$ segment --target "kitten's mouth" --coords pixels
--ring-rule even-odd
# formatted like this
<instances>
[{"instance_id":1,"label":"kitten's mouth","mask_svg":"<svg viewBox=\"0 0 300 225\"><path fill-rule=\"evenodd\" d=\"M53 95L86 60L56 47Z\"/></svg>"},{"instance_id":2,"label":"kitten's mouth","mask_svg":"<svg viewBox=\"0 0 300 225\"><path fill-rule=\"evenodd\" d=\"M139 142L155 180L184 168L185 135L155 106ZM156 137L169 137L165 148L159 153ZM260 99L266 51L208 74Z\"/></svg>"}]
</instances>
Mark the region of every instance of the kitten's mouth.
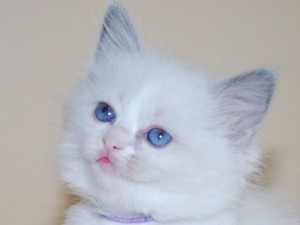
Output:
<instances>
[{"instance_id":1,"label":"kitten's mouth","mask_svg":"<svg viewBox=\"0 0 300 225\"><path fill-rule=\"evenodd\" d=\"M99 158L96 162L100 164L101 167L105 170L109 172L111 172L115 170L115 167L112 161L108 155L104 156L103 156Z\"/></svg>"},{"instance_id":2,"label":"kitten's mouth","mask_svg":"<svg viewBox=\"0 0 300 225\"><path fill-rule=\"evenodd\" d=\"M99 162L101 164L112 164L112 163L109 157L107 156L105 156L100 158L96 161Z\"/></svg>"}]
</instances>

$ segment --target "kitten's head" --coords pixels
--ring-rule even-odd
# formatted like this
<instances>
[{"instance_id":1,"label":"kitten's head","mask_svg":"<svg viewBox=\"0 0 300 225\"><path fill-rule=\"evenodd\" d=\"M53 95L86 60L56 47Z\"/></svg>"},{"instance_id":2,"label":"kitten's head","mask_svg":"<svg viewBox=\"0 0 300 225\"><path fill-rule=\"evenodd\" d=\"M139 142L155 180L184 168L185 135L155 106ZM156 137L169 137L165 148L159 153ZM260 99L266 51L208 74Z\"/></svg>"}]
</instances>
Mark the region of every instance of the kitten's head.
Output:
<instances>
[{"instance_id":1,"label":"kitten's head","mask_svg":"<svg viewBox=\"0 0 300 225\"><path fill-rule=\"evenodd\" d=\"M161 220L179 219L211 215L224 208L233 201L247 182L247 177L254 172L260 157L258 151L251 143L251 139L263 118L273 93L275 79L272 71L265 69L256 70L221 82L211 81L199 73L186 68L176 62L149 52L140 41L138 36L124 9L117 5L111 5L106 15L94 62L87 76L81 83L71 98L65 114L66 130L65 139L61 147L62 177L75 193L90 201L102 210L113 215L150 214L155 218Z\"/></svg>"}]
</instances>

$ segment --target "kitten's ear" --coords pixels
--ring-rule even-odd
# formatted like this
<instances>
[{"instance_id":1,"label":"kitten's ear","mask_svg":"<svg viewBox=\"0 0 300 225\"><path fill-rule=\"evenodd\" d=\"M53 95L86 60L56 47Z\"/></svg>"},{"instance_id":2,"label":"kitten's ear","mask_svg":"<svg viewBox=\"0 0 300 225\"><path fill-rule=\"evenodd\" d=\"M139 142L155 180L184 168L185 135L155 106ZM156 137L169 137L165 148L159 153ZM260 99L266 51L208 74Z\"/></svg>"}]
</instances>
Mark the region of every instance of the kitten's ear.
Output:
<instances>
[{"instance_id":1,"label":"kitten's ear","mask_svg":"<svg viewBox=\"0 0 300 225\"><path fill-rule=\"evenodd\" d=\"M259 69L232 78L224 81L222 81L215 86L215 90L217 94L219 110L218 115L218 121L219 125L224 126L226 134L232 141L248 143L257 130L259 125L263 119L265 114L267 111L272 98L276 83L276 73L270 69Z\"/></svg>"},{"instance_id":2,"label":"kitten's ear","mask_svg":"<svg viewBox=\"0 0 300 225\"><path fill-rule=\"evenodd\" d=\"M116 3L110 5L106 13L102 30L98 44L97 49L96 56L103 54L105 54L116 51L131 52L137 52L142 50L142 45L140 41L133 25L125 9L120 5Z\"/></svg>"}]
</instances>

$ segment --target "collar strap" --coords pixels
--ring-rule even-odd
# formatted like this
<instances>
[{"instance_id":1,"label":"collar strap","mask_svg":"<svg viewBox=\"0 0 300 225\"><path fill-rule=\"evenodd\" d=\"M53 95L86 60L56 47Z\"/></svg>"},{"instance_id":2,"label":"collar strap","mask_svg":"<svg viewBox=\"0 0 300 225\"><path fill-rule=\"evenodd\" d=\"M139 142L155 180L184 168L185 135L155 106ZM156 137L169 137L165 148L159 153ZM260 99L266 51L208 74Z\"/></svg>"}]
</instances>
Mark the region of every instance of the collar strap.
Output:
<instances>
[{"instance_id":1,"label":"collar strap","mask_svg":"<svg viewBox=\"0 0 300 225\"><path fill-rule=\"evenodd\" d=\"M117 223L141 223L152 222L155 220L150 216L138 217L128 218L124 217L110 216L102 215L100 216L110 221Z\"/></svg>"}]
</instances>

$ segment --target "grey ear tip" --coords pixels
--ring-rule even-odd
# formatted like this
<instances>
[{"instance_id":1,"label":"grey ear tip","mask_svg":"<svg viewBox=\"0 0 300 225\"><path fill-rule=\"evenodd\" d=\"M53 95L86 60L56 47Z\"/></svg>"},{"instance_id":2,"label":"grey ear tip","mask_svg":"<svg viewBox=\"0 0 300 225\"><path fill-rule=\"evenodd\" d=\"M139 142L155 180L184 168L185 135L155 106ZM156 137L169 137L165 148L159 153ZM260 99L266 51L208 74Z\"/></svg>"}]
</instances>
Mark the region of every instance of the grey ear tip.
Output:
<instances>
[{"instance_id":1,"label":"grey ear tip","mask_svg":"<svg viewBox=\"0 0 300 225\"><path fill-rule=\"evenodd\" d=\"M266 67L259 69L262 71L260 72L271 78L275 80L278 78L278 73L279 73L277 69L270 67Z\"/></svg>"},{"instance_id":2,"label":"grey ear tip","mask_svg":"<svg viewBox=\"0 0 300 225\"><path fill-rule=\"evenodd\" d=\"M115 25L111 27L119 28L117 27L121 25L123 26L132 26L131 21L127 12L125 8L120 4L116 1L113 1L108 7L107 11L105 15L104 21L104 25L106 25L111 26L111 24L113 24ZM108 25L109 23L110 25Z\"/></svg>"},{"instance_id":3,"label":"grey ear tip","mask_svg":"<svg viewBox=\"0 0 300 225\"><path fill-rule=\"evenodd\" d=\"M125 8L116 1L112 1L109 5L103 20L102 29L99 40L97 50L96 56L99 56L99 53L104 54L103 51L118 51L130 53L136 52L134 53L142 52L142 45L137 33L131 20Z\"/></svg>"},{"instance_id":4,"label":"grey ear tip","mask_svg":"<svg viewBox=\"0 0 300 225\"><path fill-rule=\"evenodd\" d=\"M271 85L275 87L277 82L278 76L279 76L278 74L278 70L275 69L270 67L266 67L258 69L257 69L252 72L252 74L256 74L258 76L263 77L266 81L270 82Z\"/></svg>"},{"instance_id":5,"label":"grey ear tip","mask_svg":"<svg viewBox=\"0 0 300 225\"><path fill-rule=\"evenodd\" d=\"M125 8L120 4L119 5L118 1L112 1L109 6L107 10L107 15L111 15L109 14L114 15L120 13L125 14L126 12Z\"/></svg>"}]
</instances>

